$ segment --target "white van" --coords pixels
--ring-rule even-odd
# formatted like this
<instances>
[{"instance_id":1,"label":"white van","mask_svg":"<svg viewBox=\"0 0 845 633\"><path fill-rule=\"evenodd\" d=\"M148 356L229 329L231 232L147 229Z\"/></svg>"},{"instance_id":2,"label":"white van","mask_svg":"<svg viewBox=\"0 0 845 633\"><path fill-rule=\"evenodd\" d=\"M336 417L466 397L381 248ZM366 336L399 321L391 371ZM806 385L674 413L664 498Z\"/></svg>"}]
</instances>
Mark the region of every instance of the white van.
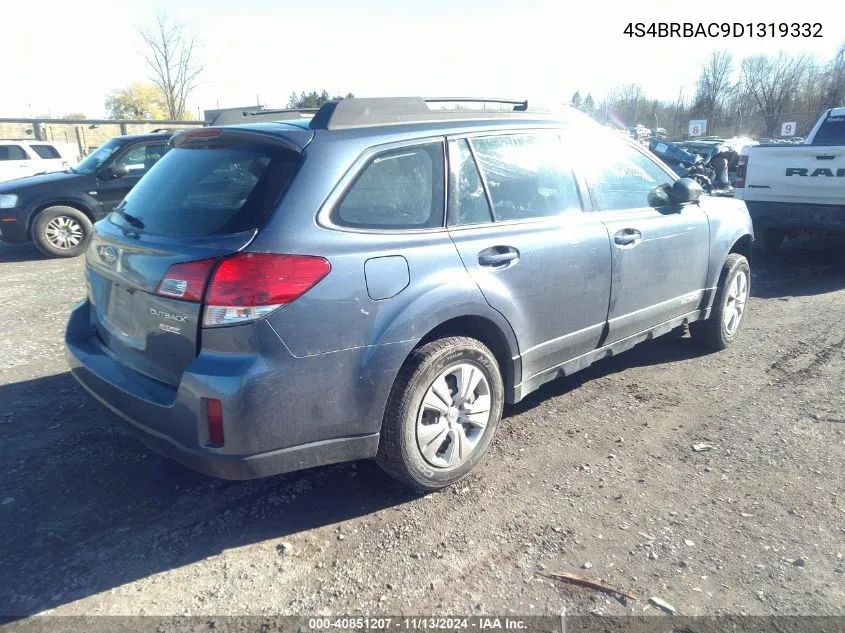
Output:
<instances>
[{"instance_id":1,"label":"white van","mask_svg":"<svg viewBox=\"0 0 845 633\"><path fill-rule=\"evenodd\" d=\"M78 164L81 159L77 146L73 144L22 140L0 140L0 182L47 172L63 171Z\"/></svg>"}]
</instances>

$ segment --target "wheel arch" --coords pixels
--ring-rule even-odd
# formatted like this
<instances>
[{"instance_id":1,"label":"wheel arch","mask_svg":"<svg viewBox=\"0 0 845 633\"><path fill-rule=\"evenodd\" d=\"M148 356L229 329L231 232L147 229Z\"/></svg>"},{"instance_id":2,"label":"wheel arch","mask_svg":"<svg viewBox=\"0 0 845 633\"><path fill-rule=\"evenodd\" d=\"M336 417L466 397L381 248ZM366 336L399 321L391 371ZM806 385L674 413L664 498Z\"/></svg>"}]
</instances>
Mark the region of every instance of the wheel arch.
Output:
<instances>
[{"instance_id":1,"label":"wheel arch","mask_svg":"<svg viewBox=\"0 0 845 633\"><path fill-rule=\"evenodd\" d=\"M751 234L747 233L742 235L734 241L728 252L728 255L734 253L742 255L751 263L753 238Z\"/></svg>"},{"instance_id":2,"label":"wheel arch","mask_svg":"<svg viewBox=\"0 0 845 633\"><path fill-rule=\"evenodd\" d=\"M419 348L435 340L450 336L464 336L478 340L490 350L499 365L505 389L505 401L513 403L515 395L514 387L520 378L519 374L518 355L515 338L511 340L499 324L486 317L478 315L459 315L451 318L430 329L417 343L414 350Z\"/></svg>"}]
</instances>

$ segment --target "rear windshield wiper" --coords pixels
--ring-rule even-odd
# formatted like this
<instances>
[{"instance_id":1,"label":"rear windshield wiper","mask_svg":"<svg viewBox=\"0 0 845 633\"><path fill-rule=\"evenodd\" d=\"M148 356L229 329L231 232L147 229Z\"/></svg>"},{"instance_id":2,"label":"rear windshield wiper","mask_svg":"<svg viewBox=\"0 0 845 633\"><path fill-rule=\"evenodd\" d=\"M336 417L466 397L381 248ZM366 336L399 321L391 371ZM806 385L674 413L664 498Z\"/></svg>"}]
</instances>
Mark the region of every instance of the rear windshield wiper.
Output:
<instances>
[{"instance_id":1,"label":"rear windshield wiper","mask_svg":"<svg viewBox=\"0 0 845 633\"><path fill-rule=\"evenodd\" d=\"M129 224L134 227L138 229L143 229L146 225L138 218L125 212L122 208L118 207L114 211L121 217Z\"/></svg>"}]
</instances>

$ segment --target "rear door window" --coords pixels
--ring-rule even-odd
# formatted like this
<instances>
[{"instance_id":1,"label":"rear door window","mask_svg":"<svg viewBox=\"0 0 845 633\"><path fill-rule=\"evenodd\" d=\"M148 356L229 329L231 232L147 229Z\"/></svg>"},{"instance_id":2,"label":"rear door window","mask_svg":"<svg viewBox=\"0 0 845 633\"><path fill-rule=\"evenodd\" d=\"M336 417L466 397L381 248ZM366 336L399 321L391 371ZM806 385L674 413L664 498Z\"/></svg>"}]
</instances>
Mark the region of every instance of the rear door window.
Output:
<instances>
[{"instance_id":1,"label":"rear door window","mask_svg":"<svg viewBox=\"0 0 845 633\"><path fill-rule=\"evenodd\" d=\"M442 226L445 194L443 145L439 143L427 144L385 151L371 158L334 210L331 217L334 224L353 228L395 230L433 228Z\"/></svg>"},{"instance_id":2,"label":"rear door window","mask_svg":"<svg viewBox=\"0 0 845 633\"><path fill-rule=\"evenodd\" d=\"M28 160L29 157L22 147L17 145L0 145L0 161L7 161Z\"/></svg>"},{"instance_id":3,"label":"rear door window","mask_svg":"<svg viewBox=\"0 0 845 633\"><path fill-rule=\"evenodd\" d=\"M575 178L559 137L552 134L517 134L505 136L476 138L471 141L492 200L496 222L555 216L572 211L581 211L581 202Z\"/></svg>"},{"instance_id":4,"label":"rear door window","mask_svg":"<svg viewBox=\"0 0 845 633\"><path fill-rule=\"evenodd\" d=\"M487 195L478 168L470 150L467 139L456 140L449 143L449 153L451 174L450 179L449 226L455 226L482 224L492 222L492 215Z\"/></svg>"},{"instance_id":5,"label":"rear door window","mask_svg":"<svg viewBox=\"0 0 845 633\"><path fill-rule=\"evenodd\" d=\"M45 159L60 159L61 157L59 153L56 148L50 145L29 145L32 149L40 158Z\"/></svg>"},{"instance_id":6,"label":"rear door window","mask_svg":"<svg viewBox=\"0 0 845 633\"><path fill-rule=\"evenodd\" d=\"M132 148L115 161L115 164L125 166L128 170L130 176L143 176L169 149L167 142L158 141L154 143L144 143L133 146Z\"/></svg>"},{"instance_id":7,"label":"rear door window","mask_svg":"<svg viewBox=\"0 0 845 633\"><path fill-rule=\"evenodd\" d=\"M196 237L233 234L260 228L271 215L280 196L296 169L300 155L288 150L249 145L229 145L224 147L200 146L170 149L138 183L110 217L112 221L140 233L170 237Z\"/></svg>"}]
</instances>

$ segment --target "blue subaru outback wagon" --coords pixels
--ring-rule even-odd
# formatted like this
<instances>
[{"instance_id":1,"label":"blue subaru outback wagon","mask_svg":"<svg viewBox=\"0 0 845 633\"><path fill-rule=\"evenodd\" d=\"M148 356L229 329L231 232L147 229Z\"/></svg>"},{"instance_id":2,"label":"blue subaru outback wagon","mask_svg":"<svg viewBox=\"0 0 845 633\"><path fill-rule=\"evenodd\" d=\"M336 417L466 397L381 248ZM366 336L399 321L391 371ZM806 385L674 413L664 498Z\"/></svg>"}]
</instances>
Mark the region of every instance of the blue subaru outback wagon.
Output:
<instances>
[{"instance_id":1,"label":"blue subaru outback wagon","mask_svg":"<svg viewBox=\"0 0 845 633\"><path fill-rule=\"evenodd\" d=\"M66 331L66 354L74 376L96 400L154 450L217 478L248 479L350 460L373 458L389 473L419 490L447 487L474 469L491 445L505 403L515 403L543 384L688 323L691 337L716 350L732 344L740 329L749 296L752 226L742 201L704 196L695 182L680 178L645 149L572 110L534 110L525 102L496 101L498 110L472 99L460 109L420 98L342 99L307 114L283 111L242 116L243 122L190 130L173 136L169 150L110 214L98 223L86 253L87 298L72 311Z\"/></svg>"}]
</instances>

